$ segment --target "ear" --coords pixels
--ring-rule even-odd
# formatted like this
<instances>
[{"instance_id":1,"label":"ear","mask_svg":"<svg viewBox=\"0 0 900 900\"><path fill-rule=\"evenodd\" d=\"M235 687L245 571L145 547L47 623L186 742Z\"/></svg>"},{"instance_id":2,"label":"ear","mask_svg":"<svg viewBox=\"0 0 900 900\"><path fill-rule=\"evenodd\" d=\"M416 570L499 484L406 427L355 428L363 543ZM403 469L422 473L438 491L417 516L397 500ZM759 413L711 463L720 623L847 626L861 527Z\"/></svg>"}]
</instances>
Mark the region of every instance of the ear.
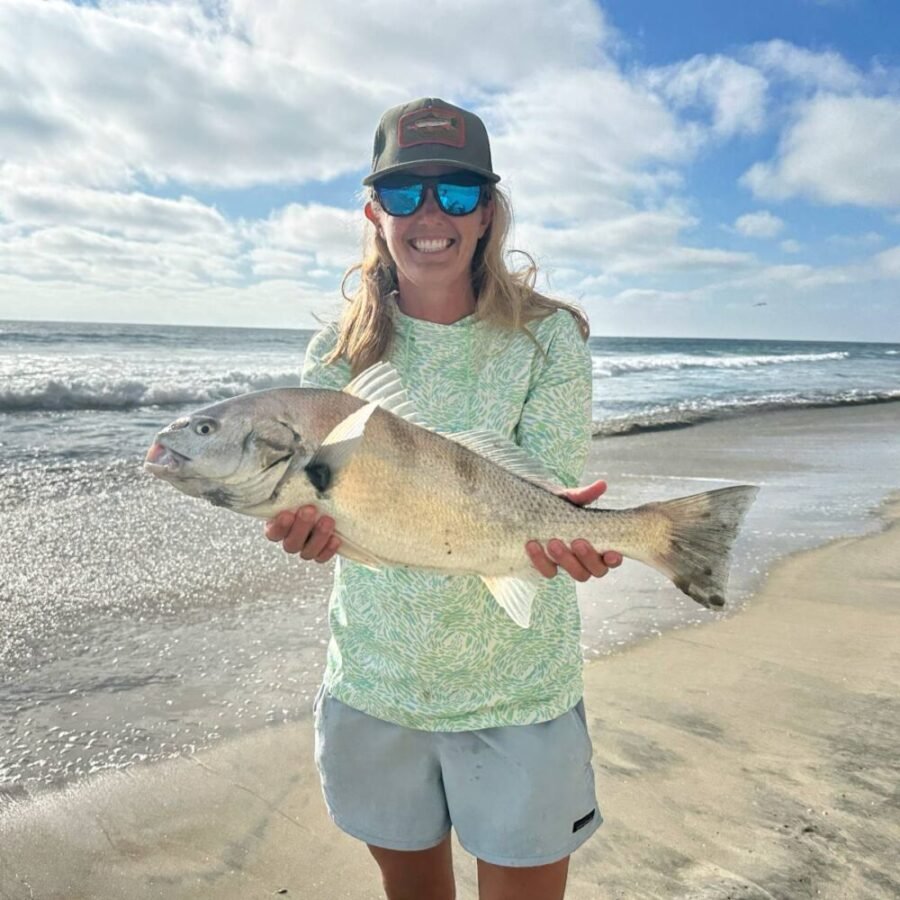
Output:
<instances>
[{"instance_id":1,"label":"ear","mask_svg":"<svg viewBox=\"0 0 900 900\"><path fill-rule=\"evenodd\" d=\"M369 201L365 204L364 213L367 219L378 229L380 225L380 220L378 214L375 210L371 201Z\"/></svg>"}]
</instances>

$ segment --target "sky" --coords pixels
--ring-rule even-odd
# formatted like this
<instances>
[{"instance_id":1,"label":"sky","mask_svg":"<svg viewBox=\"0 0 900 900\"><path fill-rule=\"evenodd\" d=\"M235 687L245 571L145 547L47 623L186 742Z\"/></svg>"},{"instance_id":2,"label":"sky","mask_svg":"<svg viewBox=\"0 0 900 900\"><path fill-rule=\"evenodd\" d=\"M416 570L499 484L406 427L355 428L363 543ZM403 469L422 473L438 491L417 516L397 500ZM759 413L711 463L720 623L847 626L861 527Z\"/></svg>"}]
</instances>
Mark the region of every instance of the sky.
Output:
<instances>
[{"instance_id":1,"label":"sky","mask_svg":"<svg viewBox=\"0 0 900 900\"><path fill-rule=\"evenodd\" d=\"M341 310L340 277L360 256L363 228L361 180L370 167L373 130L385 108L422 96L438 97L476 111L489 126L494 162L516 213L513 247L528 251L541 267L541 288L584 307L596 335L900 341L900 4L893 0L757 0L752 4L659 0L386 0L96 0L0 0L0 318L311 328Z\"/></svg>"}]
</instances>

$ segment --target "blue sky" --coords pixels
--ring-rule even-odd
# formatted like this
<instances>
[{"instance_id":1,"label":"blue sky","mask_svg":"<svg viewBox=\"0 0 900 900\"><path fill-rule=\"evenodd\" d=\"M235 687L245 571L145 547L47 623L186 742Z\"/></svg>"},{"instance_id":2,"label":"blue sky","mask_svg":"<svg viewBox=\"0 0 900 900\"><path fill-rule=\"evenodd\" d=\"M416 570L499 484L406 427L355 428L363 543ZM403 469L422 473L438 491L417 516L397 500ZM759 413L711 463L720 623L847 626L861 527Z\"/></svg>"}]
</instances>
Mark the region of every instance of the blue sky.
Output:
<instances>
[{"instance_id":1,"label":"blue sky","mask_svg":"<svg viewBox=\"0 0 900 900\"><path fill-rule=\"evenodd\" d=\"M517 213L514 244L537 257L547 290L583 304L597 334L900 341L900 4L886 0L762 0L753 4L650 0L435 0L426 16L414 0L325 0L272 4L241 0L101 0L94 2L3 0L0 17L0 318L16 318L308 327L340 310L340 274L358 258L363 228L359 191L378 117L386 107L419 96L440 96L481 113L491 132L495 162Z\"/></svg>"}]
</instances>

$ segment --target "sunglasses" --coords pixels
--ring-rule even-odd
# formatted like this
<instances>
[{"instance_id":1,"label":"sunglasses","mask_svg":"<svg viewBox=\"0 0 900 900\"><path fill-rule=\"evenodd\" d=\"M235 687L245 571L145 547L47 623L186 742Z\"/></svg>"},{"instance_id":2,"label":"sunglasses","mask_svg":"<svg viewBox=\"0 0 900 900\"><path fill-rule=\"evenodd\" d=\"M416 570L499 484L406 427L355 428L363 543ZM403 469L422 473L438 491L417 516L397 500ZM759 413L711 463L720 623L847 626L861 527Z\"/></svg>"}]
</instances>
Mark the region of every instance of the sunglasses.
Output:
<instances>
[{"instance_id":1,"label":"sunglasses","mask_svg":"<svg viewBox=\"0 0 900 900\"><path fill-rule=\"evenodd\" d=\"M421 208L425 201L426 189L430 188L440 209L446 214L452 216L464 216L472 214L487 195L486 181L477 175L465 172L460 172L443 175L428 177L400 173L384 177L372 186L380 205L390 216L401 217L411 216Z\"/></svg>"}]
</instances>

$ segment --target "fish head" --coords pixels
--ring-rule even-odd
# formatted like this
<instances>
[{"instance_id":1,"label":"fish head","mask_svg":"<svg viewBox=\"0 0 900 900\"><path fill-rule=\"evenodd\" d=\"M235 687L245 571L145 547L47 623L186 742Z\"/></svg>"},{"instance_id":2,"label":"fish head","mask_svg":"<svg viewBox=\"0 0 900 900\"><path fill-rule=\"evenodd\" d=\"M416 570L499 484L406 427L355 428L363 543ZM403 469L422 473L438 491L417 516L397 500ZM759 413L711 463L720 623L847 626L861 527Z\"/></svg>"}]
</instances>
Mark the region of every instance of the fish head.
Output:
<instances>
[{"instance_id":1,"label":"fish head","mask_svg":"<svg viewBox=\"0 0 900 900\"><path fill-rule=\"evenodd\" d=\"M292 468L305 466L311 455L297 430L275 398L264 396L275 392L260 392L231 399L177 419L158 433L145 458L144 467L149 473L166 481L182 492L242 512L271 500L285 476Z\"/></svg>"}]
</instances>

